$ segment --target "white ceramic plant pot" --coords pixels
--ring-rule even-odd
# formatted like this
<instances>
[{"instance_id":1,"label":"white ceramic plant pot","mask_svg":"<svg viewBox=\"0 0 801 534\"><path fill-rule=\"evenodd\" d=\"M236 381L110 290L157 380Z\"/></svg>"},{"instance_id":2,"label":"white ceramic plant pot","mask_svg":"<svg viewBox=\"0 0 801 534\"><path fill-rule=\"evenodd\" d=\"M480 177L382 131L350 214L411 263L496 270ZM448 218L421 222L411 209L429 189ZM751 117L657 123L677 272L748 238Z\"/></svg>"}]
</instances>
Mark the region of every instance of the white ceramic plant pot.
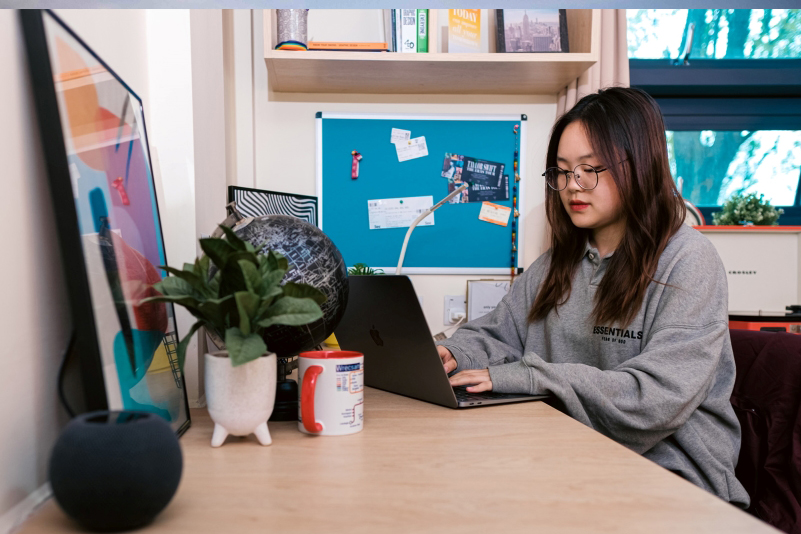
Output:
<instances>
[{"instance_id":1,"label":"white ceramic plant pot","mask_svg":"<svg viewBox=\"0 0 801 534\"><path fill-rule=\"evenodd\" d=\"M240 366L232 367L227 351L205 353L205 386L208 411L215 424L211 443L212 447L220 447L228 435L245 436L254 433L262 445L271 445L271 437L266 423L273 410L275 400L277 364L275 353L269 353Z\"/></svg>"}]
</instances>

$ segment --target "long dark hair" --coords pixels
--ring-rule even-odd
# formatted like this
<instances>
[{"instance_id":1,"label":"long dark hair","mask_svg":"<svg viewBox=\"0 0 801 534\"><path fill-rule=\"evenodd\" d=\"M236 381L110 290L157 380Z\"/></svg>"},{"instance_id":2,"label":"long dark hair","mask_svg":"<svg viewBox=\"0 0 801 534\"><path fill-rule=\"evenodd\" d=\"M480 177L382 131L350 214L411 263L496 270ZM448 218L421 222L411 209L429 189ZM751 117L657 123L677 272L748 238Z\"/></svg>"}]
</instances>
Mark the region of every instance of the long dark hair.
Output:
<instances>
[{"instance_id":1,"label":"long dark hair","mask_svg":"<svg viewBox=\"0 0 801 534\"><path fill-rule=\"evenodd\" d=\"M586 96L557 120L552 130L546 158L546 167L556 167L558 143L566 127L573 122L580 122L597 157L610 172L600 175L600 180L613 177L621 199L626 228L622 240L611 258L596 295L593 317L601 325L617 323L624 327L629 325L638 312L657 267L658 261L669 240L680 229L684 216L684 203L676 188L669 167L664 122L658 104L646 93L638 89L611 87ZM550 311L565 303L570 295L573 276L583 257L586 242L592 231L574 226L562 203L558 192L546 187L546 212L551 231L551 260L550 267L529 313L529 321L543 320Z\"/></svg>"}]
</instances>

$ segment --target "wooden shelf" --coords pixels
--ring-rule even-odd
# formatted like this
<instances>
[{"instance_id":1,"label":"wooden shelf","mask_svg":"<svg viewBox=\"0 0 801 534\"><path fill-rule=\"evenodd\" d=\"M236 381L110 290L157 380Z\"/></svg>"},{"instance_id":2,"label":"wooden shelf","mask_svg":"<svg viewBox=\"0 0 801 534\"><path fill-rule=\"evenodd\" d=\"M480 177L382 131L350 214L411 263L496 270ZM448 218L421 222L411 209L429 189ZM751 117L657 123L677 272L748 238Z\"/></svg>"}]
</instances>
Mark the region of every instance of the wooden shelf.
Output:
<instances>
[{"instance_id":1,"label":"wooden shelf","mask_svg":"<svg viewBox=\"0 0 801 534\"><path fill-rule=\"evenodd\" d=\"M555 94L596 62L598 57L600 16L597 10L568 10L568 31L571 53L541 53L519 54L508 53L466 54L428 53L415 54L360 52L296 51L274 50L274 10L265 10L265 57L270 87L274 92L315 93L423 94Z\"/></svg>"}]
</instances>

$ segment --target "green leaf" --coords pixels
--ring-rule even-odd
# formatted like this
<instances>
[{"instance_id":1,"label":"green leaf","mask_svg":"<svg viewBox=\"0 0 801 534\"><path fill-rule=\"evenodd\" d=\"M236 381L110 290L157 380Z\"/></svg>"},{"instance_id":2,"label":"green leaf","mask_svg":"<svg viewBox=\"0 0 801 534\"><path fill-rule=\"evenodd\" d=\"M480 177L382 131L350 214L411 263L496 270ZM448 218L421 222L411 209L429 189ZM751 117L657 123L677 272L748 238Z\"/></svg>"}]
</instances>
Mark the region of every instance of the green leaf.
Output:
<instances>
[{"instance_id":1,"label":"green leaf","mask_svg":"<svg viewBox=\"0 0 801 534\"><path fill-rule=\"evenodd\" d=\"M269 307L266 313L266 318L258 322L259 326L268 327L276 324L291 325L295 326L307 324L315 321L321 318L323 314L319 306L314 300L307 298L284 297L277 300L273 305Z\"/></svg>"},{"instance_id":2,"label":"green leaf","mask_svg":"<svg viewBox=\"0 0 801 534\"><path fill-rule=\"evenodd\" d=\"M218 296L224 296L231 295L239 291L247 291L247 286L245 282L245 278L239 263L228 262L220 272L221 275Z\"/></svg>"},{"instance_id":3,"label":"green leaf","mask_svg":"<svg viewBox=\"0 0 801 534\"><path fill-rule=\"evenodd\" d=\"M257 322L266 317L267 311L276 297L283 294L283 288L280 286L276 286L269 289L266 293L261 296L261 302L254 321Z\"/></svg>"},{"instance_id":4,"label":"green leaf","mask_svg":"<svg viewBox=\"0 0 801 534\"><path fill-rule=\"evenodd\" d=\"M261 287L261 291L265 293L269 291L274 287L277 287L285 275L286 271L280 269L276 270L270 271L265 274L262 274Z\"/></svg>"},{"instance_id":5,"label":"green leaf","mask_svg":"<svg viewBox=\"0 0 801 534\"><path fill-rule=\"evenodd\" d=\"M209 289L212 293L213 296L219 297L219 290L221 275L221 271L218 270L209 282L208 285Z\"/></svg>"},{"instance_id":6,"label":"green leaf","mask_svg":"<svg viewBox=\"0 0 801 534\"><path fill-rule=\"evenodd\" d=\"M140 300L138 304L141 305L149 303L162 302L167 302L180 305L188 308L191 307L197 308L199 305L198 301L191 295L161 295L150 297Z\"/></svg>"},{"instance_id":7,"label":"green leaf","mask_svg":"<svg viewBox=\"0 0 801 534\"><path fill-rule=\"evenodd\" d=\"M211 299L201 303L198 307L204 318L220 332L224 331L228 325L228 316L232 314L236 309L236 304L234 296L230 295L220 299Z\"/></svg>"},{"instance_id":8,"label":"green leaf","mask_svg":"<svg viewBox=\"0 0 801 534\"><path fill-rule=\"evenodd\" d=\"M222 239L216 238L204 238L199 241L201 248L208 256L213 263L220 269L224 267L230 255L236 251L231 244Z\"/></svg>"},{"instance_id":9,"label":"green leaf","mask_svg":"<svg viewBox=\"0 0 801 534\"><path fill-rule=\"evenodd\" d=\"M251 333L251 318L255 318L255 316L259 306L259 296L253 292L242 291L234 294L235 299L239 316L239 328L243 334L248 335Z\"/></svg>"},{"instance_id":10,"label":"green leaf","mask_svg":"<svg viewBox=\"0 0 801 534\"><path fill-rule=\"evenodd\" d=\"M227 238L229 244L235 249L241 251L247 251L246 243L238 237L234 231L230 228L224 225L218 225L223 231Z\"/></svg>"},{"instance_id":11,"label":"green leaf","mask_svg":"<svg viewBox=\"0 0 801 534\"><path fill-rule=\"evenodd\" d=\"M209 256L204 255L197 259L196 258L196 263L199 272L196 273L202 280L207 281L209 280L210 260Z\"/></svg>"},{"instance_id":12,"label":"green leaf","mask_svg":"<svg viewBox=\"0 0 801 534\"><path fill-rule=\"evenodd\" d=\"M190 270L178 270L168 266L162 266L160 267L174 276L186 282L199 294L204 296L208 295L208 288L205 282L192 271L192 264L184 264L190 266Z\"/></svg>"},{"instance_id":13,"label":"green leaf","mask_svg":"<svg viewBox=\"0 0 801 534\"><path fill-rule=\"evenodd\" d=\"M167 277L152 285L152 287L164 295L173 296L194 296L194 289L191 284L181 278L175 277Z\"/></svg>"},{"instance_id":14,"label":"green leaf","mask_svg":"<svg viewBox=\"0 0 801 534\"><path fill-rule=\"evenodd\" d=\"M244 260L239 260L238 263L241 269L248 292L249 291L256 294L260 294L261 290L262 278L256 266L251 262Z\"/></svg>"},{"instance_id":15,"label":"green leaf","mask_svg":"<svg viewBox=\"0 0 801 534\"><path fill-rule=\"evenodd\" d=\"M254 267L258 266L258 256L254 253L246 251L237 251L229 256L226 261L230 262L247 261L254 265Z\"/></svg>"},{"instance_id":16,"label":"green leaf","mask_svg":"<svg viewBox=\"0 0 801 534\"><path fill-rule=\"evenodd\" d=\"M310 298L318 304L323 304L327 299L326 295L319 290L310 285L291 282L287 282L283 287L284 296L299 298Z\"/></svg>"},{"instance_id":17,"label":"green leaf","mask_svg":"<svg viewBox=\"0 0 801 534\"><path fill-rule=\"evenodd\" d=\"M252 333L248 335L243 334L240 330L240 328L230 328L225 331L225 344L228 351L233 366L242 365L259 357L267 351L266 345L260 336Z\"/></svg>"},{"instance_id":18,"label":"green leaf","mask_svg":"<svg viewBox=\"0 0 801 534\"><path fill-rule=\"evenodd\" d=\"M177 354L178 364L181 371L183 373L184 366L185 360L186 350L191 339L195 332L203 325L203 321L198 321L191 327L189 332L179 343L177 347Z\"/></svg>"},{"instance_id":19,"label":"green leaf","mask_svg":"<svg viewBox=\"0 0 801 534\"><path fill-rule=\"evenodd\" d=\"M271 271L278 270L288 271L289 268L287 259L283 255L278 252L274 251L268 251L265 255L267 262L267 270Z\"/></svg>"}]
</instances>

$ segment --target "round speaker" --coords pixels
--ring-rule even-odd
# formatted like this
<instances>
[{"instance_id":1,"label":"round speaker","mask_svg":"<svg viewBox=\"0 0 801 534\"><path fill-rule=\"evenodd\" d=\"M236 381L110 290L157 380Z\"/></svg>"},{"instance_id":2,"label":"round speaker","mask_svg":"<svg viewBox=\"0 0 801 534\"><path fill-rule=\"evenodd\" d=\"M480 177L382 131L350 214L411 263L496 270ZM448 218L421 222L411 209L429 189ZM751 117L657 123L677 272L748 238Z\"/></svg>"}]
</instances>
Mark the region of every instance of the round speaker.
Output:
<instances>
[{"instance_id":1,"label":"round speaker","mask_svg":"<svg viewBox=\"0 0 801 534\"><path fill-rule=\"evenodd\" d=\"M65 513L89 530L109 532L134 529L148 524L165 508L176 492L182 474L182 453L177 437L168 423L158 415L136 411L107 412L99 411L77 416L67 425L55 444L50 458L49 475L54 497Z\"/></svg>"}]
</instances>

